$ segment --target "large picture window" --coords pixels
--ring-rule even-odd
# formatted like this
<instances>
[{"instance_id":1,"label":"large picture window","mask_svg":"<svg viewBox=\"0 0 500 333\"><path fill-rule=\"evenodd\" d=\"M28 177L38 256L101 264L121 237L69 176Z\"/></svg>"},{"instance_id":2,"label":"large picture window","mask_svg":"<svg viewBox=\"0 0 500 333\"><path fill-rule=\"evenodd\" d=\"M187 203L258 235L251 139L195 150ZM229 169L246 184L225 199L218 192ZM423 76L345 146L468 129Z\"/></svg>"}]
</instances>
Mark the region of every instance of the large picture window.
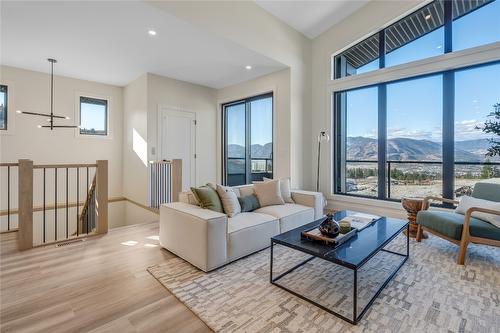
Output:
<instances>
[{"instance_id":1,"label":"large picture window","mask_svg":"<svg viewBox=\"0 0 500 333\"><path fill-rule=\"evenodd\" d=\"M500 157L497 152L500 136L487 129L499 121L493 113L500 111L500 61L498 57L450 66L444 54L467 50L456 54L455 60L464 54L473 59L477 52L471 48L500 41L500 2L488 0L469 1L457 0L449 1L437 0L429 3L402 19L333 57L334 76L332 81L334 148L333 188L335 193L396 201L408 196L422 197L433 195L452 199L471 193L475 183L479 181L500 182ZM372 70L372 75L349 81L342 78L363 73ZM395 65L400 66L392 72L380 70ZM413 62L434 57L434 62ZM490 44L489 48L496 49L498 45Z\"/></svg>"},{"instance_id":2,"label":"large picture window","mask_svg":"<svg viewBox=\"0 0 500 333\"><path fill-rule=\"evenodd\" d=\"M247 184L255 181L273 177L273 95L270 93L225 104L222 106L223 116L223 160L224 164L223 173L223 183L229 186L233 186Z\"/></svg>"},{"instance_id":3,"label":"large picture window","mask_svg":"<svg viewBox=\"0 0 500 333\"><path fill-rule=\"evenodd\" d=\"M8 107L7 103L8 99L8 89L6 85L0 85L0 130L7 130L7 120L8 112L7 107Z\"/></svg>"},{"instance_id":4,"label":"large picture window","mask_svg":"<svg viewBox=\"0 0 500 333\"><path fill-rule=\"evenodd\" d=\"M335 105L334 119L336 136L335 152L335 193L398 200L405 196L424 197L430 195L441 195L452 198L471 193L475 183L484 180L500 182L500 156L488 156L488 150L499 137L484 131L485 124L492 119L490 115L495 109L500 107L500 63L496 63L448 72L385 83L373 86L334 93Z\"/></svg>"}]
</instances>

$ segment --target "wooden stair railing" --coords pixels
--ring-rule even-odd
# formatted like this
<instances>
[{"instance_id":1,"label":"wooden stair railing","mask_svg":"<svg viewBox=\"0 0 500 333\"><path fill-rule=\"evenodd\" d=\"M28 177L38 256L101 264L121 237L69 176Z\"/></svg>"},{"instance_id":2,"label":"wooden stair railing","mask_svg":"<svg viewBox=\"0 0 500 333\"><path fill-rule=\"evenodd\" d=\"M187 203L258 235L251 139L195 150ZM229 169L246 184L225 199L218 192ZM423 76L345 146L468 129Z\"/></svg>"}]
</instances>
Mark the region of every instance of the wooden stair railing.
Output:
<instances>
[{"instance_id":1,"label":"wooden stair railing","mask_svg":"<svg viewBox=\"0 0 500 333\"><path fill-rule=\"evenodd\" d=\"M99 160L92 164L66 164L34 165L33 161L24 159L18 161L18 207L17 211L18 219L18 249L23 250L37 246L61 242L81 237L86 237L91 234L102 234L108 232L108 160ZM79 214L80 201L79 196L82 187L87 192L82 212ZM42 189L42 197L38 197L36 201L41 207L34 207L34 192ZM89 170L94 170L95 174L91 184L89 184ZM76 201L71 204L69 200L76 196ZM35 170L38 182L33 181ZM46 214L48 210L53 210L53 214ZM34 220L34 212L39 214ZM34 184L40 187L34 190ZM76 226L76 236L73 234ZM69 209L76 207L76 211ZM10 205L7 210L10 214Z\"/></svg>"},{"instance_id":2,"label":"wooden stair railing","mask_svg":"<svg viewBox=\"0 0 500 333\"><path fill-rule=\"evenodd\" d=\"M95 215L95 200L96 178L97 175L94 175L92 182L88 190L87 196L83 206L82 211L79 217L78 230L73 236L83 234L87 234L90 232L94 231L95 223L94 217ZM90 230L89 229L89 220L91 221ZM89 207L93 208L89 212Z\"/></svg>"}]
</instances>

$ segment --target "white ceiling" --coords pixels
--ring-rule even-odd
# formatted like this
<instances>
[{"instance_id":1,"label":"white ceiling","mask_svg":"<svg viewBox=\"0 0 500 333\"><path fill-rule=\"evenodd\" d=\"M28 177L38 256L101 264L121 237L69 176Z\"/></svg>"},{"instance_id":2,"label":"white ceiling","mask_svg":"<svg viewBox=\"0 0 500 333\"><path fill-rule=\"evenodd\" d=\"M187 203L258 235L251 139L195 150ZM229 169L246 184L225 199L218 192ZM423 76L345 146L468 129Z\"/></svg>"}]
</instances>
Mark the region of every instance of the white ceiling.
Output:
<instances>
[{"instance_id":1,"label":"white ceiling","mask_svg":"<svg viewBox=\"0 0 500 333\"><path fill-rule=\"evenodd\" d=\"M1 1L1 64L39 71L48 72L49 65L45 58L53 57L59 61L55 68L56 74L60 75L124 86L142 74L148 72L215 88L219 88L238 83L285 68L282 64L243 47L233 42L214 36L145 3L134 1L84 2L45 2ZM155 37L148 35L149 28L158 32ZM254 69L246 70L245 65L251 65Z\"/></svg>"},{"instance_id":2,"label":"white ceiling","mask_svg":"<svg viewBox=\"0 0 500 333\"><path fill-rule=\"evenodd\" d=\"M318 1L314 0L304 1L278 1L256 0L257 4L264 9L309 38L314 38L316 37L366 4L370 0L328 0Z\"/></svg>"}]
</instances>

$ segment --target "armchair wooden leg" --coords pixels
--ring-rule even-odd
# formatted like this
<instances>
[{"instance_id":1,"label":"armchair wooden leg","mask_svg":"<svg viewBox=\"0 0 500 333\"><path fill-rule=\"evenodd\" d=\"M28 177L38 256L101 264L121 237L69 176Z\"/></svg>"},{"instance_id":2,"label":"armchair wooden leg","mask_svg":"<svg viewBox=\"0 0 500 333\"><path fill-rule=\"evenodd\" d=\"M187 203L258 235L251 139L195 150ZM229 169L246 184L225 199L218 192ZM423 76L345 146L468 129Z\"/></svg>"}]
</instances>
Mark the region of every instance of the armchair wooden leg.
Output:
<instances>
[{"instance_id":1,"label":"armchair wooden leg","mask_svg":"<svg viewBox=\"0 0 500 333\"><path fill-rule=\"evenodd\" d=\"M423 234L422 226L420 225L418 225L417 230L416 240L417 242L421 242L422 238L422 232Z\"/></svg>"},{"instance_id":2,"label":"armchair wooden leg","mask_svg":"<svg viewBox=\"0 0 500 333\"><path fill-rule=\"evenodd\" d=\"M465 257L467 249L468 243L469 243L467 238L463 237L461 241L460 246L459 252L457 260L457 264L462 265L464 265Z\"/></svg>"}]
</instances>

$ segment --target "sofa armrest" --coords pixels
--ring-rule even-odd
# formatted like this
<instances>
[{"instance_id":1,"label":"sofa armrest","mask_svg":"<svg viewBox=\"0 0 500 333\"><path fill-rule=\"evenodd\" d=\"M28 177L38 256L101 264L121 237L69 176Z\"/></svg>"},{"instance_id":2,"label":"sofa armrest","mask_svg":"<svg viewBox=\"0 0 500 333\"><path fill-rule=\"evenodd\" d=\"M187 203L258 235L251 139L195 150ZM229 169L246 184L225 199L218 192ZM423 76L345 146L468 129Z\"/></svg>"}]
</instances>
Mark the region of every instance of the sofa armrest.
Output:
<instances>
[{"instance_id":1,"label":"sofa armrest","mask_svg":"<svg viewBox=\"0 0 500 333\"><path fill-rule=\"evenodd\" d=\"M323 213L324 203L323 194L319 192L306 191L300 190L292 190L291 192L293 201L298 204L314 208L315 214L315 219L318 219L325 215Z\"/></svg>"},{"instance_id":2,"label":"sofa armrest","mask_svg":"<svg viewBox=\"0 0 500 333\"><path fill-rule=\"evenodd\" d=\"M485 208L477 207L471 207L465 212L464 223L462 233L462 238L465 236L470 234L469 230L470 220L474 212L478 212L496 215L500 216L500 211Z\"/></svg>"},{"instance_id":3,"label":"sofa armrest","mask_svg":"<svg viewBox=\"0 0 500 333\"><path fill-rule=\"evenodd\" d=\"M448 199L440 197L432 196L428 196L423 199L422 210L426 210L429 208L430 204L430 202L434 201L438 201L451 204L458 205L459 203L459 201Z\"/></svg>"},{"instance_id":4,"label":"sofa armrest","mask_svg":"<svg viewBox=\"0 0 500 333\"><path fill-rule=\"evenodd\" d=\"M180 257L206 272L216 268L226 263L227 259L227 215L181 202L175 202L161 205L160 210L160 245Z\"/></svg>"}]
</instances>

